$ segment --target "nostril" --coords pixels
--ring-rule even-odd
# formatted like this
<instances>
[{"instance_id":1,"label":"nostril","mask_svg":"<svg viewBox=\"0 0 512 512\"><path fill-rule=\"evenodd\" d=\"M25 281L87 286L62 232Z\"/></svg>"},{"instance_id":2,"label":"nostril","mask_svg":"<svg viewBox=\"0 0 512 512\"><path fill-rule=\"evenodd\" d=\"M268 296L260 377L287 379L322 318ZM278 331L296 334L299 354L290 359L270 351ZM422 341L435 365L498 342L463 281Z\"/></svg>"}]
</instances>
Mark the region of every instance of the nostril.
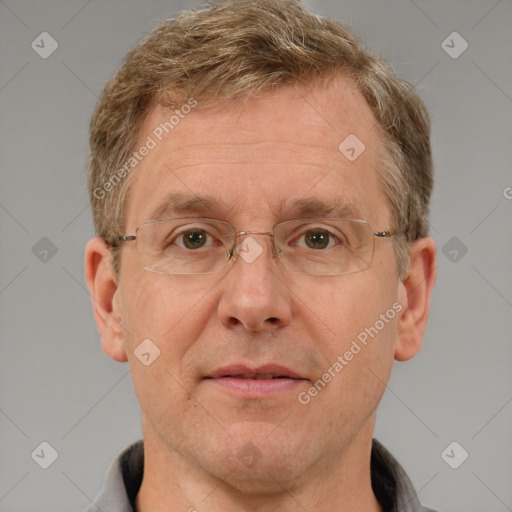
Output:
<instances>
[{"instance_id":1,"label":"nostril","mask_svg":"<svg viewBox=\"0 0 512 512\"><path fill-rule=\"evenodd\" d=\"M267 322L271 322L269 323L274 324L278 322L278 319L275 317L271 317L267 319Z\"/></svg>"}]
</instances>

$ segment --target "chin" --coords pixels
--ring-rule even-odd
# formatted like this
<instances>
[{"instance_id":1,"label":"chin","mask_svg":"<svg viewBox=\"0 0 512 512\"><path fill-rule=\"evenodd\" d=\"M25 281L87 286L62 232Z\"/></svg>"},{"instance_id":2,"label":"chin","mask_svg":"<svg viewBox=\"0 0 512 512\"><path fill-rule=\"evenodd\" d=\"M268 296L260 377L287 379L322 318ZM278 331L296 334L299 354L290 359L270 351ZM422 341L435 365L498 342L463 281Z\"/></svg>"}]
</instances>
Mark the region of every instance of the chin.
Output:
<instances>
[{"instance_id":1,"label":"chin","mask_svg":"<svg viewBox=\"0 0 512 512\"><path fill-rule=\"evenodd\" d=\"M232 436L227 444L224 438L220 443L210 438L210 447L206 452L209 460L203 460L203 466L207 471L224 480L227 485L241 493L248 494L269 495L282 494L284 487L289 490L299 484L299 480L306 477L308 469L312 468L321 457L321 447L315 445L310 436L302 435L293 435L286 429L279 431L279 426L262 422L246 422L237 424L229 430Z\"/></svg>"},{"instance_id":2,"label":"chin","mask_svg":"<svg viewBox=\"0 0 512 512\"><path fill-rule=\"evenodd\" d=\"M249 467L235 458L235 463L232 458L222 461L216 461L217 469L221 471L225 476L223 478L225 485L241 494L271 498L269 497L282 495L284 488L290 492L299 486L297 480L305 470L295 463L289 463L294 460L290 458L287 459L274 454L271 460L264 454L257 464Z\"/></svg>"}]
</instances>

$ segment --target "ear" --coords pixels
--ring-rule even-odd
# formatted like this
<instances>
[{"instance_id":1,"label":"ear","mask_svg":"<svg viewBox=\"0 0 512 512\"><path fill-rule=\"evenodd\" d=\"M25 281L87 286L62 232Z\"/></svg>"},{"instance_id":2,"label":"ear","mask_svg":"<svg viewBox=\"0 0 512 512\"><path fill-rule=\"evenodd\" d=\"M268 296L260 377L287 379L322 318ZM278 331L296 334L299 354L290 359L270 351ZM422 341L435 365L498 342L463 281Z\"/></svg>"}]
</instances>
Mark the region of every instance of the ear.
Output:
<instances>
[{"instance_id":1,"label":"ear","mask_svg":"<svg viewBox=\"0 0 512 512\"><path fill-rule=\"evenodd\" d=\"M410 245L410 258L406 275L401 285L401 294L400 301L404 306L398 325L398 337L395 349L395 359L399 361L406 361L416 355L420 349L429 314L431 297L437 273L436 266L436 246L432 238L426 237L417 240Z\"/></svg>"},{"instance_id":2,"label":"ear","mask_svg":"<svg viewBox=\"0 0 512 512\"><path fill-rule=\"evenodd\" d=\"M121 362L127 361L123 331L121 324L121 313L119 299L118 283L111 267L111 251L103 239L98 237L90 240L85 248L85 272L87 284L91 295L95 320L101 337L102 347L105 353L114 360Z\"/></svg>"}]
</instances>

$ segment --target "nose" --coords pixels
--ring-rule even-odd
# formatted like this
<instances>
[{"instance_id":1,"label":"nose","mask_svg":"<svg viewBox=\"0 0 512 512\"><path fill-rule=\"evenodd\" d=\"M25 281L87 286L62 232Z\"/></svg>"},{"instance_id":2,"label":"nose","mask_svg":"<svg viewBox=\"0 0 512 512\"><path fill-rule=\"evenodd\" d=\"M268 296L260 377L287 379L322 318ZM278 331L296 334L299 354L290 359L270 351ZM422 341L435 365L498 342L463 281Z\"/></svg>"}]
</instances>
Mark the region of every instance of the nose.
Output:
<instances>
[{"instance_id":1,"label":"nose","mask_svg":"<svg viewBox=\"0 0 512 512\"><path fill-rule=\"evenodd\" d=\"M291 310L290 297L286 287L282 281L281 272L276 263L273 253L271 240L266 233L253 233L243 232L238 240L234 262L230 262L231 267L228 274L222 281L223 291L218 307L218 313L221 323L228 329L239 328L255 332L262 331L274 331L289 324L291 317Z\"/></svg>"}]
</instances>

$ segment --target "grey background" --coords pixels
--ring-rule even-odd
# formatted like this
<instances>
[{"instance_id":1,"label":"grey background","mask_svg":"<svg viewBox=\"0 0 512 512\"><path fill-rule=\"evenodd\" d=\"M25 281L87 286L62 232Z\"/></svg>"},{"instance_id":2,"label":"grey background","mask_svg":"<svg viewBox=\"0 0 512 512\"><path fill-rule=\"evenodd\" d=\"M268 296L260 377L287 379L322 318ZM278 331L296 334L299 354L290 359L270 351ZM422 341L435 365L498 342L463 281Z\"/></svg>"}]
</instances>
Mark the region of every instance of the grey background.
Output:
<instances>
[{"instance_id":1,"label":"grey background","mask_svg":"<svg viewBox=\"0 0 512 512\"><path fill-rule=\"evenodd\" d=\"M82 510L100 489L106 468L118 451L141 435L140 416L126 365L113 362L102 353L84 280L83 249L93 232L84 176L88 123L98 94L131 46L160 19L199 2L170 1L72 0L50 1L0 0L0 212L2 263L0 270L0 314L1 336L0 379L0 512ZM431 224L439 250L438 279L429 326L420 355L409 363L397 363L379 413L376 435L398 458L412 478L423 503L447 512L494 512L512 510L512 371L512 271L512 199L512 141L512 4L511 0L390 1L366 0L310 0L306 3L319 13L345 20L370 48L392 61L398 74L417 85L432 114L436 175ZM51 444L60 456L47 470L40 468L30 455L43 440ZM455 440L469 453L469 458L456 470L447 466L440 453ZM42 59L30 46L42 31L48 31L60 46L48 59ZM455 30L470 44L467 50L455 60L440 45ZM41 262L48 244L40 238L49 238L58 251Z\"/></svg>"}]
</instances>

